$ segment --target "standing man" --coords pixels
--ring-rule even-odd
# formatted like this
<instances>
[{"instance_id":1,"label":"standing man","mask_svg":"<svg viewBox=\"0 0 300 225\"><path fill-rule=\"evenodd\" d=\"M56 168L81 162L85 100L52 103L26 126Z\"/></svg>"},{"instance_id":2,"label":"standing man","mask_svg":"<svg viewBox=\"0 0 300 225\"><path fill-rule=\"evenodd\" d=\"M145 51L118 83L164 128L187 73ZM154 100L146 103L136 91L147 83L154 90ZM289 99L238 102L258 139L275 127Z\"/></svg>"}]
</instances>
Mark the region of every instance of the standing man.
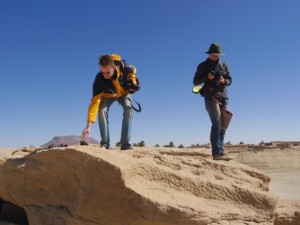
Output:
<instances>
[{"instance_id":1,"label":"standing man","mask_svg":"<svg viewBox=\"0 0 300 225\"><path fill-rule=\"evenodd\" d=\"M217 43L212 43L208 51L204 52L210 56L206 60L198 65L193 81L194 85L199 85L203 83L205 84L199 93L204 97L205 101L205 106L210 118L212 124L211 129L210 135L210 139L212 150L212 155L214 160L232 160L233 158L229 156L224 153L223 145L226 129L222 127L221 108L228 110L228 98L226 86L230 86L232 82L231 76L227 66L225 63L220 61L219 56L224 55L221 50L221 46Z\"/></svg>"},{"instance_id":2,"label":"standing man","mask_svg":"<svg viewBox=\"0 0 300 225\"><path fill-rule=\"evenodd\" d=\"M140 89L138 80L136 77L136 69L133 65L128 65L119 55L114 54L110 55L102 55L99 59L100 72L96 76L93 86L93 97L89 106L88 111L87 125L82 134L83 142L90 133L91 124L95 122L97 114L98 112L98 120L101 136L100 146L108 150L110 146L109 123L109 109L113 102L118 101L123 109L123 116L121 136L120 145L121 143L121 150L125 150L132 149L130 144L132 117L132 107L131 103L132 99L131 94Z\"/></svg>"}]
</instances>

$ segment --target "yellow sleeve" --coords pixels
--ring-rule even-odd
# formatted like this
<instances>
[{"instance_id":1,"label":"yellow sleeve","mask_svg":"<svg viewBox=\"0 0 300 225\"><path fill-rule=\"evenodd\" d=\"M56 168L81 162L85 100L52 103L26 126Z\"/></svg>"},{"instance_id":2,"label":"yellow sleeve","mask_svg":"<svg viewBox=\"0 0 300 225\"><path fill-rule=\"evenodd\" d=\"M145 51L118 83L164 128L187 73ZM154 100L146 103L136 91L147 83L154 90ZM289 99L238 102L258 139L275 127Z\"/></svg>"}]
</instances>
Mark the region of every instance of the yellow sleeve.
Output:
<instances>
[{"instance_id":1,"label":"yellow sleeve","mask_svg":"<svg viewBox=\"0 0 300 225\"><path fill-rule=\"evenodd\" d=\"M96 120L97 114L98 112L101 99L101 95L103 94L99 94L95 96L91 99L91 100L88 110L88 115L87 122L93 122L93 124Z\"/></svg>"}]
</instances>

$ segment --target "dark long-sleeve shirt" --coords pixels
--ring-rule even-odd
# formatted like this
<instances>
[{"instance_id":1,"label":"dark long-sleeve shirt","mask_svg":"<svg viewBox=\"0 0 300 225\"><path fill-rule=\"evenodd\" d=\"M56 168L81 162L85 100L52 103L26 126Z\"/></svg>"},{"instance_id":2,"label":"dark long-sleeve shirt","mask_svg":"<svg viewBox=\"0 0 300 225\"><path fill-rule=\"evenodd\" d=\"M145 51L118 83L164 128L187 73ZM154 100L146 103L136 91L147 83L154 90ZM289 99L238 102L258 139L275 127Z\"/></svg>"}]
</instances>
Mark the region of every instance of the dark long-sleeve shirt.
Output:
<instances>
[{"instance_id":1,"label":"dark long-sleeve shirt","mask_svg":"<svg viewBox=\"0 0 300 225\"><path fill-rule=\"evenodd\" d=\"M206 98L210 99L213 97L218 99L227 98L228 98L226 86L230 86L232 82L232 78L227 66L225 63L220 61L221 60L216 61L212 61L212 60L208 58L203 62L198 65L193 81L194 85L199 85L204 83L202 95ZM209 73L213 73L217 74L215 78L216 79L210 80L208 78ZM223 76L225 83L223 84L218 83L219 76Z\"/></svg>"}]
</instances>

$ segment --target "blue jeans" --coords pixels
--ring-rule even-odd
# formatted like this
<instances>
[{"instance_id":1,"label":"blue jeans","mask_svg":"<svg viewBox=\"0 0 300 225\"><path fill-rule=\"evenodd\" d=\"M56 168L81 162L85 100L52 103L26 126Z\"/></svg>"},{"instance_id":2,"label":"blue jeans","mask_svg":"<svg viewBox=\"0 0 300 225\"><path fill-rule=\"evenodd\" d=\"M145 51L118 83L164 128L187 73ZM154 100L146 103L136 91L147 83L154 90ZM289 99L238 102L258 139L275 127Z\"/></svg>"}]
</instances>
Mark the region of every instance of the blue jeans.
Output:
<instances>
[{"instance_id":1,"label":"blue jeans","mask_svg":"<svg viewBox=\"0 0 300 225\"><path fill-rule=\"evenodd\" d=\"M217 155L223 153L224 153L223 144L226 131L226 129L222 128L221 110L220 109L221 107L227 110L228 110L228 99L223 99L220 103L222 104L221 105L216 103L213 101L206 99L205 100L205 106L210 118L212 124L211 128L210 139L212 150L212 156Z\"/></svg>"},{"instance_id":2,"label":"blue jeans","mask_svg":"<svg viewBox=\"0 0 300 225\"><path fill-rule=\"evenodd\" d=\"M116 99L114 98L108 98L102 97L101 100L99 108L98 116L99 128L100 128L101 140L100 144L102 145L106 145L108 148L110 145L109 124L109 109L113 102L117 100L122 107L123 109L123 117L122 124L121 139L120 141L121 147L128 147L132 146L129 143L131 136L131 126L133 117L131 103L132 99L130 94L126 94Z\"/></svg>"}]
</instances>

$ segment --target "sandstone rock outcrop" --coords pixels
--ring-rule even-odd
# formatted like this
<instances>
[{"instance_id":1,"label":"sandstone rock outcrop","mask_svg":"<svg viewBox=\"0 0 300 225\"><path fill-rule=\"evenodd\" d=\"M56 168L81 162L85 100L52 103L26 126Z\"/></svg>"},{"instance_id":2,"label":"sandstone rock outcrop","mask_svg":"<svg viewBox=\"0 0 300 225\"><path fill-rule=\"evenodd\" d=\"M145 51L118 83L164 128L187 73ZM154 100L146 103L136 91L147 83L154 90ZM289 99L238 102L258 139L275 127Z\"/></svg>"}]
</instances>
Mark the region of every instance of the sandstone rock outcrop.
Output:
<instances>
[{"instance_id":1,"label":"sandstone rock outcrop","mask_svg":"<svg viewBox=\"0 0 300 225\"><path fill-rule=\"evenodd\" d=\"M285 212L285 205L270 193L268 191L269 177L263 174L256 169L233 161L229 162L212 161L210 155L200 150L185 150L154 148L142 148L130 151L108 150L103 150L96 146L70 146L65 148L37 149L10 151L0 157L0 197L5 200L21 207L25 210L30 225L140 225L204 225L208 224L215 225L253 225L258 224L263 225L280 224L297 224L297 203L292 209L295 215ZM289 215L289 223L284 222L285 215ZM281 214L278 215L278 204L281 208ZM281 215L283 223L277 219Z\"/></svg>"},{"instance_id":2,"label":"sandstone rock outcrop","mask_svg":"<svg viewBox=\"0 0 300 225\"><path fill-rule=\"evenodd\" d=\"M50 141L40 146L43 148L46 148L50 146L70 145L74 145L79 144L81 140L81 136L70 135L66 136L56 136ZM99 143L96 139L88 137L87 136L86 141L90 144L99 144Z\"/></svg>"},{"instance_id":3,"label":"sandstone rock outcrop","mask_svg":"<svg viewBox=\"0 0 300 225\"><path fill-rule=\"evenodd\" d=\"M276 149L257 151L245 151L237 153L233 153L235 160L239 162L264 171L280 171L291 170L300 168L300 147L296 148L286 149L284 150Z\"/></svg>"}]
</instances>

